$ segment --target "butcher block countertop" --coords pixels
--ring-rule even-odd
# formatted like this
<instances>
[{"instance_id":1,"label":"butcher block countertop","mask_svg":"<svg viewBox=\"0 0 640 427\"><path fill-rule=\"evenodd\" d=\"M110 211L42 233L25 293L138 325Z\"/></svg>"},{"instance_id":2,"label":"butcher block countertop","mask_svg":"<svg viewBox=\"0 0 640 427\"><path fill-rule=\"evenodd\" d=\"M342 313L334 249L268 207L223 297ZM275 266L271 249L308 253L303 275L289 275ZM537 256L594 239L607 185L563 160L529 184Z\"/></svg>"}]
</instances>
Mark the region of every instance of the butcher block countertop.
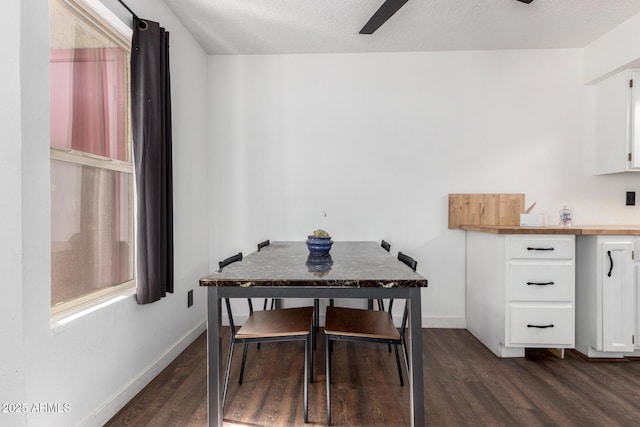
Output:
<instances>
[{"instance_id":1,"label":"butcher block countertop","mask_svg":"<svg viewBox=\"0 0 640 427\"><path fill-rule=\"evenodd\" d=\"M601 226L594 225L592 226L580 226L581 231L580 235L640 235L640 226L626 225L619 225Z\"/></svg>"},{"instance_id":2,"label":"butcher block countertop","mask_svg":"<svg viewBox=\"0 0 640 427\"><path fill-rule=\"evenodd\" d=\"M640 235L640 226L620 225L577 225L569 227L554 226L526 227L506 225L461 225L460 228L469 231L482 232L496 234L547 234L570 235Z\"/></svg>"}]
</instances>

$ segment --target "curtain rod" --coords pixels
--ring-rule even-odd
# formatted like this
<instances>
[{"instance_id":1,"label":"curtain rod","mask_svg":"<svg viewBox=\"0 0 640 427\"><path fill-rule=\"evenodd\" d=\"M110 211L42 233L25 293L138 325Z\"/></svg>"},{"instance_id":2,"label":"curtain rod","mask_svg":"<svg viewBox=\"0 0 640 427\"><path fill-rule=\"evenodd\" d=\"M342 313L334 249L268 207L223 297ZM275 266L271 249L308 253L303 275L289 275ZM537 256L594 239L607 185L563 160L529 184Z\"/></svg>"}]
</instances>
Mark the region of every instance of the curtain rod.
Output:
<instances>
[{"instance_id":1,"label":"curtain rod","mask_svg":"<svg viewBox=\"0 0 640 427\"><path fill-rule=\"evenodd\" d=\"M139 20L140 19L129 7L125 2L121 0L117 0L122 6L126 8L128 12L132 14L133 17Z\"/></svg>"}]
</instances>

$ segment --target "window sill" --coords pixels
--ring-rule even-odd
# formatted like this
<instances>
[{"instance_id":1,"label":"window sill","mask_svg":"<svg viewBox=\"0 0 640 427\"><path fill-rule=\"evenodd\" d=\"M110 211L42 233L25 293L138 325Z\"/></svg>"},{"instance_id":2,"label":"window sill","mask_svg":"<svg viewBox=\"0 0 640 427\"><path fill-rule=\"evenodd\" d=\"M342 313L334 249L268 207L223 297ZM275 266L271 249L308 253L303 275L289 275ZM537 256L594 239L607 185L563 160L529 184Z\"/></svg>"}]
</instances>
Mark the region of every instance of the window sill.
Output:
<instances>
[{"instance_id":1,"label":"window sill","mask_svg":"<svg viewBox=\"0 0 640 427\"><path fill-rule=\"evenodd\" d=\"M91 313L136 294L136 287L133 285L119 291L100 298L95 298L90 302L51 316L50 323L51 329L66 325L73 321L81 318Z\"/></svg>"}]
</instances>

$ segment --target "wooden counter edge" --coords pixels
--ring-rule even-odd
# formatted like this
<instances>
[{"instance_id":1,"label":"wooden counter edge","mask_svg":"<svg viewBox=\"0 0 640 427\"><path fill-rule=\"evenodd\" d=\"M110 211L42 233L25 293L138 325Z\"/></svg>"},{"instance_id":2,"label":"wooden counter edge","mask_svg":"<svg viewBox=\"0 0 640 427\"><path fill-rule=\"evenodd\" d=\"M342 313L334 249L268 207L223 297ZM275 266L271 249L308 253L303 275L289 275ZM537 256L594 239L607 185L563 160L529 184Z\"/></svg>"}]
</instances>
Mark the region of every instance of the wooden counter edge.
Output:
<instances>
[{"instance_id":1,"label":"wooden counter edge","mask_svg":"<svg viewBox=\"0 0 640 427\"><path fill-rule=\"evenodd\" d=\"M593 226L583 226L579 227L582 235L640 235L640 226L634 225L595 225Z\"/></svg>"},{"instance_id":2,"label":"wooden counter edge","mask_svg":"<svg viewBox=\"0 0 640 427\"><path fill-rule=\"evenodd\" d=\"M462 230L480 232L495 234L547 234L570 235L640 235L640 226L630 226L602 225L561 227L555 226L533 227L507 226L468 225L461 225Z\"/></svg>"}]
</instances>

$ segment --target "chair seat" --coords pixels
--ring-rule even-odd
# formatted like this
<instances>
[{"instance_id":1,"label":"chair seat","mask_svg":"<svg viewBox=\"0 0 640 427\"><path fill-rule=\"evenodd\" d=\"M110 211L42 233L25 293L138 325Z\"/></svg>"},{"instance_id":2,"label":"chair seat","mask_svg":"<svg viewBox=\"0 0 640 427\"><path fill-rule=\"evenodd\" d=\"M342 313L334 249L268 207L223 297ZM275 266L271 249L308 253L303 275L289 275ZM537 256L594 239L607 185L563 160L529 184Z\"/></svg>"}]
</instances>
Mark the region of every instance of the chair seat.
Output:
<instances>
[{"instance_id":1,"label":"chair seat","mask_svg":"<svg viewBox=\"0 0 640 427\"><path fill-rule=\"evenodd\" d=\"M258 311L254 312L237 332L234 336L238 339L273 337L304 335L309 335L314 311L313 307L300 307L274 310Z\"/></svg>"},{"instance_id":2,"label":"chair seat","mask_svg":"<svg viewBox=\"0 0 640 427\"><path fill-rule=\"evenodd\" d=\"M336 335L379 339L400 340L400 333L393 323L392 319L387 312L370 310L338 307L327 307L324 333L327 335Z\"/></svg>"}]
</instances>

